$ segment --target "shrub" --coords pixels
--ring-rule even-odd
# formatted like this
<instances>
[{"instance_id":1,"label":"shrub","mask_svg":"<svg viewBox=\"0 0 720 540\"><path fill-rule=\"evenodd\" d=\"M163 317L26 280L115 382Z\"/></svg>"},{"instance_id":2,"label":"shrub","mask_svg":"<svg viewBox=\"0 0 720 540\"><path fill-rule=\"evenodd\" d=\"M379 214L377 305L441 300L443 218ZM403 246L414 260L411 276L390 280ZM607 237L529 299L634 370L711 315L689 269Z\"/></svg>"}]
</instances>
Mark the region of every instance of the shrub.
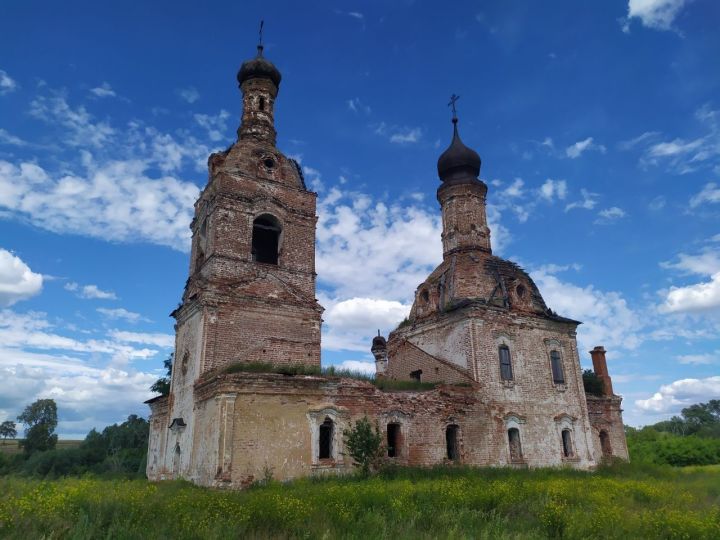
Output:
<instances>
[{"instance_id":1,"label":"shrub","mask_svg":"<svg viewBox=\"0 0 720 540\"><path fill-rule=\"evenodd\" d=\"M382 444L383 438L376 421L374 428L366 415L361 419L344 431L344 442L350 456L353 460L355 464L360 466L363 475L368 475L372 469L376 469L383 454L384 449Z\"/></svg>"},{"instance_id":2,"label":"shrub","mask_svg":"<svg viewBox=\"0 0 720 540\"><path fill-rule=\"evenodd\" d=\"M583 382L584 389L586 394L595 395L603 395L603 385L602 381L598 378L594 371L589 369L585 369L582 374Z\"/></svg>"}]
</instances>

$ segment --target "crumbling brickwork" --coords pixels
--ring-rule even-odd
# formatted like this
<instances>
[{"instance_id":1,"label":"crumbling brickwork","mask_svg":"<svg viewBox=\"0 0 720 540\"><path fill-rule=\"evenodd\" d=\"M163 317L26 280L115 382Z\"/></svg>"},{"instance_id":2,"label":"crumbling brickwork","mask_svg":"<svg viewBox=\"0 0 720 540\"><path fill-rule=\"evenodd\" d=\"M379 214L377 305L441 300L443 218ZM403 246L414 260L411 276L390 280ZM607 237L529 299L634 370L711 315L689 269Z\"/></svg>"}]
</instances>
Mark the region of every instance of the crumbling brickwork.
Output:
<instances>
[{"instance_id":1,"label":"crumbling brickwork","mask_svg":"<svg viewBox=\"0 0 720 540\"><path fill-rule=\"evenodd\" d=\"M197 484L241 488L271 473L276 480L349 471L352 465L344 451L344 433L352 423L367 415L384 432L389 462L423 466L454 462L479 466L568 466L587 469L612 456L627 459L619 396L614 396L602 346L592 350L593 364L605 388L602 396L585 396L576 339L577 322L550 311L531 277L514 263L492 255L485 205L487 186L479 180L480 156L461 142L455 117L453 141L437 162L441 184L437 194L442 213L443 261L417 289L410 315L387 339L378 335L371 345L379 378L437 383L433 390L383 392L369 382L348 378L274 373L283 365L320 366L321 307L315 297L315 258L316 194L306 188L300 167L275 147L274 106L282 76L258 48L257 57L244 63L237 77L243 96L243 114L236 144L208 158L209 179L195 206L189 275L181 305L175 310L176 342L170 396L152 399L147 476L152 480L186 477ZM250 363L268 372L228 372L227 366Z\"/></svg>"}]
</instances>

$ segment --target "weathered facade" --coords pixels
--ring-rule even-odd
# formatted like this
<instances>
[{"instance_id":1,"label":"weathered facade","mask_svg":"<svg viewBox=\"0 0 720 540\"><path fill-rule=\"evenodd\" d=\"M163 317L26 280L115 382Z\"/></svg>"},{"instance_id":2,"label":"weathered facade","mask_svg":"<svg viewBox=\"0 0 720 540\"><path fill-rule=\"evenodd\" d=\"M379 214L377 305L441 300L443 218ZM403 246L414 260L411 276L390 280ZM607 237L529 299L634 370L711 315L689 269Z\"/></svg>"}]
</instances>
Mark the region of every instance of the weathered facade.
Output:
<instances>
[{"instance_id":1,"label":"weathered facade","mask_svg":"<svg viewBox=\"0 0 720 540\"><path fill-rule=\"evenodd\" d=\"M278 367L296 365L319 369L322 308L315 299L315 255L316 194L306 188L300 167L275 148L274 105L282 75L258 50L257 57L244 63L238 75L243 98L243 113L237 141L226 151L210 155L208 183L196 202L189 276L181 305L172 313L178 322L170 396L150 399L151 424L147 476L153 480L182 477L203 485L241 487L270 473L278 479L349 470L352 466L343 450L343 429L366 415L377 421L387 436L387 459L401 464L430 465L447 462L483 465L594 467L604 456L627 458L619 398L613 394L602 346L592 350L594 369L603 384L602 396L585 395L575 335L578 322L557 315L547 307L533 280L517 265L492 255L485 201L488 187L479 179L480 156L461 142L455 117L452 143L437 162L441 184L437 193L443 216L443 261L418 288L409 317L387 339L375 337L371 350L376 359L377 377L437 383L433 390L383 392L368 381L317 375L286 375L275 373ZM260 373L228 368L240 364L268 367Z\"/></svg>"}]
</instances>

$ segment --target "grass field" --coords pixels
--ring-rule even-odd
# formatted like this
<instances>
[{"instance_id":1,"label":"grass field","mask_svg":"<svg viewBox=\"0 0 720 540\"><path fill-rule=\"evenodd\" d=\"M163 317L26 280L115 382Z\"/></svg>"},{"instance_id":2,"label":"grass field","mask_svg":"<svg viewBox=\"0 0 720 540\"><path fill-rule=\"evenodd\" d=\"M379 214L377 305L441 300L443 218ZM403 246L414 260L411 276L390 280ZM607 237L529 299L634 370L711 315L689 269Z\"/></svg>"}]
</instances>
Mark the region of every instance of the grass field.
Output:
<instances>
[{"instance_id":1,"label":"grass field","mask_svg":"<svg viewBox=\"0 0 720 540\"><path fill-rule=\"evenodd\" d=\"M11 454L21 453L22 451L18 444L20 440L14 439L8 439L6 440L0 439L0 452ZM81 444L82 440L57 440L56 449L75 448Z\"/></svg>"},{"instance_id":2,"label":"grass field","mask_svg":"<svg viewBox=\"0 0 720 540\"><path fill-rule=\"evenodd\" d=\"M396 470L368 479L354 477L302 480L283 485L272 482L240 493L198 488L184 482L149 483L145 481L72 478L45 482L10 477L0 478L0 537L7 538L369 538L655 538L720 539L720 467L700 467L677 469L622 465L591 474L567 470L531 470L441 468L429 470Z\"/></svg>"}]
</instances>

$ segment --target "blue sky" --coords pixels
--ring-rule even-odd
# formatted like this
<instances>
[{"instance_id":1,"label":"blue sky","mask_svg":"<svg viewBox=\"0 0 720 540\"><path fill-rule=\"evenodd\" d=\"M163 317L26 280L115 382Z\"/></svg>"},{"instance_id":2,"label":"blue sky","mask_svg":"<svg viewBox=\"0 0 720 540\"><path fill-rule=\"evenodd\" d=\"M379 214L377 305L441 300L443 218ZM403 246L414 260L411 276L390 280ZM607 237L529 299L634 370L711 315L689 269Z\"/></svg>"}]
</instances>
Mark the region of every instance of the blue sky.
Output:
<instances>
[{"instance_id":1,"label":"blue sky","mask_svg":"<svg viewBox=\"0 0 720 540\"><path fill-rule=\"evenodd\" d=\"M624 396L625 421L636 426L665 418L689 404L720 397L720 69L719 4L710 0L617 0L598 2L451 2L440 10L435 2L204 2L43 2L6 0L0 10L0 419L13 419L23 407L38 397L53 397L59 404L61 436L78 437L134 413L147 414L148 387L159 375L173 342L173 321L168 315L180 300L188 269L189 224L194 200L207 179L206 156L233 143L240 115L240 96L234 76L241 62L254 55L259 19L265 19L266 54L284 74L276 109L279 149L301 161L308 181L318 193L317 294L324 306L323 363L368 368L370 339L379 327L385 333L407 314L414 290L441 258L436 161L452 136L448 97L457 93L461 135L483 158L481 177L489 184L488 208L494 252L522 264L533 276L550 306L558 313L584 321L578 335L582 365L591 365L586 350L604 344L616 391Z\"/></svg>"}]
</instances>

